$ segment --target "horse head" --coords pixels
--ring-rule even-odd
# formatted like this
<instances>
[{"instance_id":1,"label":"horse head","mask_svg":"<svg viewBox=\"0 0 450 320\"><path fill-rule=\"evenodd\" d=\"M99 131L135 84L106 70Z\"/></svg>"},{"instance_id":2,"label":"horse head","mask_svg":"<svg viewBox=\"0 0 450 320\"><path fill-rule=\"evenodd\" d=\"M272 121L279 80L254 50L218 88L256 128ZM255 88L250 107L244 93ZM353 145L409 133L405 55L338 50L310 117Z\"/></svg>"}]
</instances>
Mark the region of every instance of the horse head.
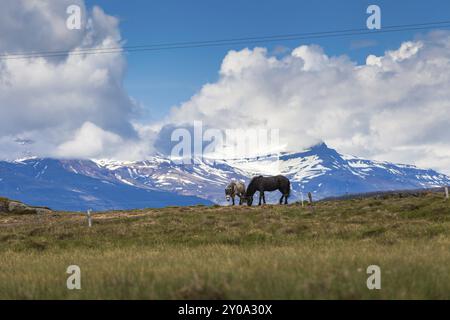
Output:
<instances>
[{"instance_id":1,"label":"horse head","mask_svg":"<svg viewBox=\"0 0 450 320\"><path fill-rule=\"evenodd\" d=\"M253 195L249 195L247 192L242 195L241 200L244 202L242 203L247 203L248 206L252 206L253 200Z\"/></svg>"},{"instance_id":2,"label":"horse head","mask_svg":"<svg viewBox=\"0 0 450 320\"><path fill-rule=\"evenodd\" d=\"M225 188L225 192L226 200L228 201L230 200L232 193L233 195L235 185L234 182L232 182Z\"/></svg>"}]
</instances>

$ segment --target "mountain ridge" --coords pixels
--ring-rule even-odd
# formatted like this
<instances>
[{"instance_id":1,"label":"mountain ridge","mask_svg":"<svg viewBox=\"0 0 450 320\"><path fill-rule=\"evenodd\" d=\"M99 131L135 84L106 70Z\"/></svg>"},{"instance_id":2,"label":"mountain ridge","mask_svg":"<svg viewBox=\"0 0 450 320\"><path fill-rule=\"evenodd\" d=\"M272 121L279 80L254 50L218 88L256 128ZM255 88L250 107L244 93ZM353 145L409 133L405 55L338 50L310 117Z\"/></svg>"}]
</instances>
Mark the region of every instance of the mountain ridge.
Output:
<instances>
[{"instance_id":1,"label":"mountain ridge","mask_svg":"<svg viewBox=\"0 0 450 320\"><path fill-rule=\"evenodd\" d=\"M0 195L6 196L36 205L47 205L55 209L72 210L85 210L89 208L96 210L124 209L178 205L225 203L224 188L232 180L244 180L247 184L253 175L264 175L283 174L291 180L292 189L290 201L300 200L309 191L317 199L356 193L413 189L426 189L450 184L450 177L430 169L422 169L411 165L369 160L358 157L340 154L323 142L303 151L283 153L278 156L273 155L221 160L199 159L195 165L178 164L169 158L162 155L156 155L142 161L121 161L101 159L83 160L36 158L0 162ZM276 191L268 195L268 201L276 201L279 196Z\"/></svg>"}]
</instances>

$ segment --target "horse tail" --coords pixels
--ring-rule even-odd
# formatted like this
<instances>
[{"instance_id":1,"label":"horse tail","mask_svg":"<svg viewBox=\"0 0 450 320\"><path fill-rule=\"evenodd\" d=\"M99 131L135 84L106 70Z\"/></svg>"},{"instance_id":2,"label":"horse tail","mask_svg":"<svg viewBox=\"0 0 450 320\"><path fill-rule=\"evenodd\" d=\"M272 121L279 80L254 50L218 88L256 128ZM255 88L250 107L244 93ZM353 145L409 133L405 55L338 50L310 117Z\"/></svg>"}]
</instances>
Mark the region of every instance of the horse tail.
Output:
<instances>
[{"instance_id":1,"label":"horse tail","mask_svg":"<svg viewBox=\"0 0 450 320\"><path fill-rule=\"evenodd\" d=\"M288 191L287 196L288 198L291 194L291 184L289 180L288 181Z\"/></svg>"}]
</instances>

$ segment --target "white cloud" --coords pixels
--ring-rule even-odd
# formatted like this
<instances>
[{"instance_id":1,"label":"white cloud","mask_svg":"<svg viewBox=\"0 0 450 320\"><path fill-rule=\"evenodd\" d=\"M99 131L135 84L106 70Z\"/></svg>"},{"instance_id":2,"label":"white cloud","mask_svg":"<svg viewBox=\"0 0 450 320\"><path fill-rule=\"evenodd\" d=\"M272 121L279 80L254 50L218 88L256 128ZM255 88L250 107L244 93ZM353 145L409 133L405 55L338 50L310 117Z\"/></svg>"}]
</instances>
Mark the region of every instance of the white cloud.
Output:
<instances>
[{"instance_id":1,"label":"white cloud","mask_svg":"<svg viewBox=\"0 0 450 320\"><path fill-rule=\"evenodd\" d=\"M74 138L58 146L57 154L63 157L74 158L78 157L89 158L95 158L102 157L106 150L113 148L120 144L124 143L122 139L119 135L109 132L103 130L91 122L87 122L82 125L82 127L75 132Z\"/></svg>"},{"instance_id":2,"label":"white cloud","mask_svg":"<svg viewBox=\"0 0 450 320\"><path fill-rule=\"evenodd\" d=\"M136 126L136 129L139 133L139 137L135 139L128 139L112 132L106 131L91 122L85 122L79 129L75 131L72 137L67 141L59 145L55 153L58 158L78 158L99 159L104 158L127 159L131 160L138 159L143 159L150 154L151 140L150 140L153 135L153 131L149 132L144 128Z\"/></svg>"},{"instance_id":3,"label":"white cloud","mask_svg":"<svg viewBox=\"0 0 450 320\"><path fill-rule=\"evenodd\" d=\"M294 49L291 53L293 57L302 59L304 64L303 69L305 71L318 71L327 66L328 64L328 57L324 54L322 48L318 47L320 46L312 45L308 46L304 45Z\"/></svg>"},{"instance_id":4,"label":"white cloud","mask_svg":"<svg viewBox=\"0 0 450 320\"><path fill-rule=\"evenodd\" d=\"M139 109L125 91L122 84L126 67L126 61L121 53L103 54L71 55L57 58L41 57L26 59L0 59L0 139L2 143L0 149L5 157L12 158L19 156L26 151L41 156L63 156L84 157L94 153L111 154L107 147L102 152L101 147L108 146L114 142L119 144L116 149L120 150L122 141L132 141L139 142L139 134L130 121ZM82 0L43 1L39 0L7 0L2 6L0 14L0 54L10 53L74 50L81 48L108 48L121 46L121 41L117 18L107 15L98 6L87 12ZM83 26L82 30L69 30L66 26L67 13L66 8L74 3L82 6ZM104 133L100 138L117 137L117 139L108 139L108 144L101 140L87 144L79 143L86 133L94 133L94 127ZM24 145L10 142L19 139L31 140L35 143ZM94 126L88 131L87 123ZM92 139L99 138L93 134Z\"/></svg>"},{"instance_id":5,"label":"white cloud","mask_svg":"<svg viewBox=\"0 0 450 320\"><path fill-rule=\"evenodd\" d=\"M200 120L210 127L221 129L232 128L254 128L263 127L280 129L280 141L291 150L307 147L313 143L323 140L342 152L379 159L411 163L426 167L431 167L450 173L450 103L450 32L433 32L416 41L409 41L402 44L398 50L387 51L382 57L368 56L366 65L357 65L346 56L328 57L319 46L301 46L293 50L291 54L281 58L270 56L265 48L246 49L239 51L230 51L224 59L220 71L220 77L217 82L207 84L188 101L173 109L166 122L172 125L180 125Z\"/></svg>"}]
</instances>

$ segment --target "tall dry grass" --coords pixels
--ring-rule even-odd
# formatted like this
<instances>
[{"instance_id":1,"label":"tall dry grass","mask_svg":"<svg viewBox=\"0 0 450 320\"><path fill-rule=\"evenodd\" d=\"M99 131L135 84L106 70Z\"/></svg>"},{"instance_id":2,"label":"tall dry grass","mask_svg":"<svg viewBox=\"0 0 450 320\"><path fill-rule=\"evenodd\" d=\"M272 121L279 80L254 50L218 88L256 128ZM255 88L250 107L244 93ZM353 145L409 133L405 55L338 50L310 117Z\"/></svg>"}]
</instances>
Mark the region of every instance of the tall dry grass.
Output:
<instances>
[{"instance_id":1,"label":"tall dry grass","mask_svg":"<svg viewBox=\"0 0 450 320\"><path fill-rule=\"evenodd\" d=\"M87 228L84 216L72 213L60 213L43 217L31 216L0 216L0 299L335 299L450 299L450 203L438 194L428 194L419 197L330 201L317 204L314 211L297 205L286 206L267 206L262 208L196 207L104 213L94 216L94 227ZM373 264L380 265L382 273L382 290L368 290L366 286L366 267ZM66 267L73 264L80 266L82 290L67 290L66 285Z\"/></svg>"}]
</instances>

